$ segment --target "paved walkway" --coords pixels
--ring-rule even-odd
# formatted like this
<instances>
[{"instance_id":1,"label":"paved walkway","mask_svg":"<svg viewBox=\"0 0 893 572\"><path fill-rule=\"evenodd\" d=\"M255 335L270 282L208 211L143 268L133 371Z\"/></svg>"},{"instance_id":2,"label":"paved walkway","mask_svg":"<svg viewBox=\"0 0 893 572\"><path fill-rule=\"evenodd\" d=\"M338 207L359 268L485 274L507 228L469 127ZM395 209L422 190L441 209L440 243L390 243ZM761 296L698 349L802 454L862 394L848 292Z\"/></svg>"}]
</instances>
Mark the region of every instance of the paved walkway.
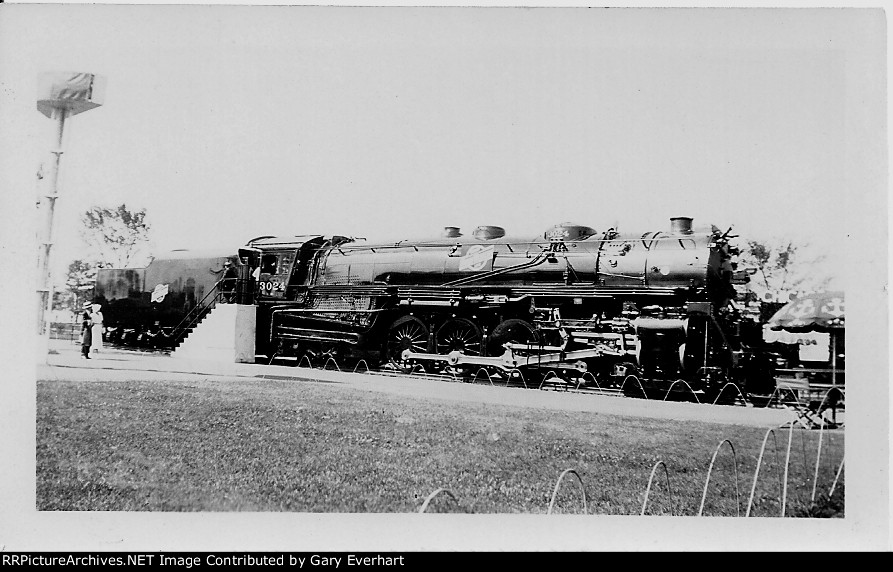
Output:
<instances>
[{"instance_id":1,"label":"paved walkway","mask_svg":"<svg viewBox=\"0 0 893 572\"><path fill-rule=\"evenodd\" d=\"M223 381L267 379L300 382L326 382L357 390L383 392L410 397L594 413L696 421L764 427L776 427L797 417L790 409L703 405L694 403L677 403L627 398L616 395L583 394L557 391L542 391L492 386L481 378L477 383L447 382L415 376L371 375L296 367L230 363L180 359L166 354L115 349L107 347L88 361L80 356L80 346L64 340L51 340L46 364L38 364L37 378L42 380L121 381L136 379L186 380L199 376L212 376Z\"/></svg>"}]
</instances>

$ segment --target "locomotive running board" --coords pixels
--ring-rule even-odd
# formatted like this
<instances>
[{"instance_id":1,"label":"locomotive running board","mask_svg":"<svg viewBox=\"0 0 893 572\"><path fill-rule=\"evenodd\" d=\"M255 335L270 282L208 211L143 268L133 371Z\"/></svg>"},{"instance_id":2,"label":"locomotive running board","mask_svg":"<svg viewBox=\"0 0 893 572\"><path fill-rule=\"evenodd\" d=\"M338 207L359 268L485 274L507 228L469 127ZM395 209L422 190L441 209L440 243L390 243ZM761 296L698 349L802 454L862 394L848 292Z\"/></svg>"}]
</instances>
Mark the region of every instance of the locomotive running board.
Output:
<instances>
[{"instance_id":1,"label":"locomotive running board","mask_svg":"<svg viewBox=\"0 0 893 572\"><path fill-rule=\"evenodd\" d=\"M430 286L398 287L396 293L400 305L421 306L446 306L453 307L464 303L501 305L507 302L516 302L529 297L558 298L610 299L619 296L636 296L669 298L684 295L685 289L673 287L647 286L620 286L576 285L531 285L513 286L484 284L471 286L455 283L449 283L443 286ZM456 284L454 288L443 287Z\"/></svg>"}]
</instances>

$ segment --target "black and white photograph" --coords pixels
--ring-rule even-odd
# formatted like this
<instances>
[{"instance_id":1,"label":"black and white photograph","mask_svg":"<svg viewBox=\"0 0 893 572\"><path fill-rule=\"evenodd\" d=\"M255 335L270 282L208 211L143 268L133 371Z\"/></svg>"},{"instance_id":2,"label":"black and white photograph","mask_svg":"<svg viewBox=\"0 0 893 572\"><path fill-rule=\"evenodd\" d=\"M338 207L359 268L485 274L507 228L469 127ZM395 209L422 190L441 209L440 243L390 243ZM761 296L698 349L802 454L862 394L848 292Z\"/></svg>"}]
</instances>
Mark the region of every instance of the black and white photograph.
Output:
<instances>
[{"instance_id":1,"label":"black and white photograph","mask_svg":"<svg viewBox=\"0 0 893 572\"><path fill-rule=\"evenodd\" d=\"M253 552L399 552L798 551L890 551L889 441L887 12L878 7L488 5L14 4L0 5L0 250L10 267L2 294L4 377L0 552Z\"/></svg>"}]
</instances>

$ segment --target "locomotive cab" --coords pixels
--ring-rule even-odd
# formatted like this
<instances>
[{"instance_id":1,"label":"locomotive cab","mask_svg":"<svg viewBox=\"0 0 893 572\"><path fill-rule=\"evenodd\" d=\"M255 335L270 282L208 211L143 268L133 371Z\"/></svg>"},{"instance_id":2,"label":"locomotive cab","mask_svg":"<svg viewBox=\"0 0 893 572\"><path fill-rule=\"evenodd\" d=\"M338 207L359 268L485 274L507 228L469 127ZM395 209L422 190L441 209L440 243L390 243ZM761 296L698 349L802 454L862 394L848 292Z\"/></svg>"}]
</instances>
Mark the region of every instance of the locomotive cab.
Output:
<instances>
[{"instance_id":1,"label":"locomotive cab","mask_svg":"<svg viewBox=\"0 0 893 572\"><path fill-rule=\"evenodd\" d=\"M257 281L258 298L269 298L284 299L296 256L296 250L292 248L265 251L260 258L260 264Z\"/></svg>"},{"instance_id":2,"label":"locomotive cab","mask_svg":"<svg viewBox=\"0 0 893 572\"><path fill-rule=\"evenodd\" d=\"M262 237L249 242L250 257L249 261L256 283L256 293L258 302L294 300L296 289L306 285L309 259L322 242L322 237L294 237L286 240L274 237Z\"/></svg>"},{"instance_id":3,"label":"locomotive cab","mask_svg":"<svg viewBox=\"0 0 893 572\"><path fill-rule=\"evenodd\" d=\"M325 237L316 235L298 236L286 239L271 237L263 237L249 242L250 249L255 252L252 265L255 275L258 301L301 301L304 297L300 294L306 291L313 281L319 261L319 255L330 248L351 240L342 236Z\"/></svg>"}]
</instances>

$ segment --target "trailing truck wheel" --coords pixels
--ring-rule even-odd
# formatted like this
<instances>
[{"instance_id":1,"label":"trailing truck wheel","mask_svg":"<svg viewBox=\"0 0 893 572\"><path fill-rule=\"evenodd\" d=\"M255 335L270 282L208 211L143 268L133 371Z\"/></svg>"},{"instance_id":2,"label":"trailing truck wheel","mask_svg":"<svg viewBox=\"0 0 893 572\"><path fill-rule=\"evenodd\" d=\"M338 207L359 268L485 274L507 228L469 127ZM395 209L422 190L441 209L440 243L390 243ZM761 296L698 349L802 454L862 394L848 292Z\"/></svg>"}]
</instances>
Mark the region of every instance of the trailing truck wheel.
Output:
<instances>
[{"instance_id":1,"label":"trailing truck wheel","mask_svg":"<svg viewBox=\"0 0 893 572\"><path fill-rule=\"evenodd\" d=\"M386 340L386 363L390 363L405 371L410 371L411 364L402 359L403 352L408 349L414 352L427 352L428 331L423 322L412 316L404 316L393 323L389 328Z\"/></svg>"}]
</instances>

